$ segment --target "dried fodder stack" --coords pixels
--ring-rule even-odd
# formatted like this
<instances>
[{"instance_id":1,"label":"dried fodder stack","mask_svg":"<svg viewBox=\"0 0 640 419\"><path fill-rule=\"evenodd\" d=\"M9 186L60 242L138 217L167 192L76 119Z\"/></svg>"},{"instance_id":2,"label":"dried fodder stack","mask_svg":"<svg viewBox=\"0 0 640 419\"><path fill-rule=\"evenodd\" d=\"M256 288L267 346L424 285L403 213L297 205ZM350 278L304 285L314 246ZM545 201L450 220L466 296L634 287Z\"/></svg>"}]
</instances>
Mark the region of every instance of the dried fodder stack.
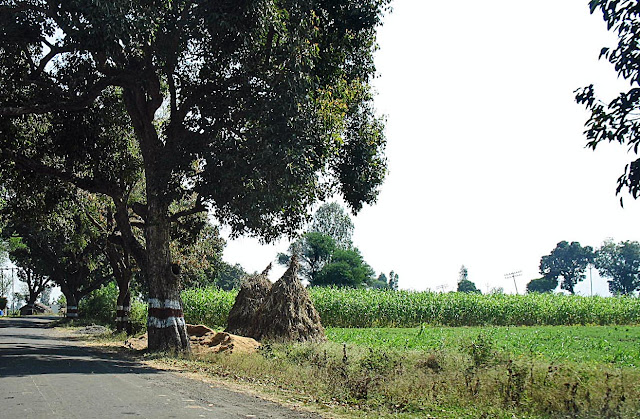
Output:
<instances>
[{"instance_id":1,"label":"dried fodder stack","mask_svg":"<svg viewBox=\"0 0 640 419\"><path fill-rule=\"evenodd\" d=\"M289 268L282 277L274 285L256 314L254 323L251 332L251 337L257 340L292 341L303 341L320 342L326 340L325 331L321 324L320 317L313 304L309 294L298 278L297 274L299 267L297 258L293 255Z\"/></svg>"},{"instance_id":2,"label":"dried fodder stack","mask_svg":"<svg viewBox=\"0 0 640 419\"><path fill-rule=\"evenodd\" d=\"M272 264L270 264L261 274L251 276L245 279L242 284L233 306L229 314L225 332L241 336L253 337L251 334L251 327L255 322L254 318L258 309L262 304L272 287L272 285L267 276Z\"/></svg>"}]
</instances>

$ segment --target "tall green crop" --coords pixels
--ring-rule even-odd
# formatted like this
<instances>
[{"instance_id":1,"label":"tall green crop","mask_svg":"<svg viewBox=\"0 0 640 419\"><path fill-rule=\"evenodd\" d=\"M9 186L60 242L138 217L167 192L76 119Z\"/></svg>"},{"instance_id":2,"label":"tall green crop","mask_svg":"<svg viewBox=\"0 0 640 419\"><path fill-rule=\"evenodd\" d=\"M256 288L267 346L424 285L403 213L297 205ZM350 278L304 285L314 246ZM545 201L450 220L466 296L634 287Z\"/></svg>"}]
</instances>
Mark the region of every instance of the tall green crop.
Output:
<instances>
[{"instance_id":1,"label":"tall green crop","mask_svg":"<svg viewBox=\"0 0 640 419\"><path fill-rule=\"evenodd\" d=\"M640 299L631 297L586 297L549 294L507 295L484 295L468 293L443 293L318 287L309 289L313 301L321 317L323 325L327 327L413 327L423 324L450 326L478 326L489 325L508 326L531 325L583 325L588 324L605 325L640 324ZM185 319L190 323L201 323L217 327L225 327L227 317L238 291L224 291L213 288L197 290L187 290L183 292Z\"/></svg>"}]
</instances>

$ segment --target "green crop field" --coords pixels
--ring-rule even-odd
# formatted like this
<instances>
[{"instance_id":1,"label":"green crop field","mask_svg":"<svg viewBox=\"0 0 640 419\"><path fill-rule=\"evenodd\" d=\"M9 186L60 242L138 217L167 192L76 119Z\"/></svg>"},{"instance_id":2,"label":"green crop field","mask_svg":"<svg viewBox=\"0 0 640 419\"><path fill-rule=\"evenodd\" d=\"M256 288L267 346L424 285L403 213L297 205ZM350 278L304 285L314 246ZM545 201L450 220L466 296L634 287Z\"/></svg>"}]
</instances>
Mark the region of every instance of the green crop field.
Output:
<instances>
[{"instance_id":1,"label":"green crop field","mask_svg":"<svg viewBox=\"0 0 640 419\"><path fill-rule=\"evenodd\" d=\"M355 289L311 288L310 293L325 327L344 327L359 328L382 327L417 327L423 324L442 326L480 326L587 325L627 325L640 324L640 299L631 297L588 297L548 294L508 295L503 294L487 295L460 293L444 293ZM233 304L237 291L225 291L210 289L184 291L182 295L186 320L191 323L201 323L217 327L224 326L229 311Z\"/></svg>"}]
</instances>

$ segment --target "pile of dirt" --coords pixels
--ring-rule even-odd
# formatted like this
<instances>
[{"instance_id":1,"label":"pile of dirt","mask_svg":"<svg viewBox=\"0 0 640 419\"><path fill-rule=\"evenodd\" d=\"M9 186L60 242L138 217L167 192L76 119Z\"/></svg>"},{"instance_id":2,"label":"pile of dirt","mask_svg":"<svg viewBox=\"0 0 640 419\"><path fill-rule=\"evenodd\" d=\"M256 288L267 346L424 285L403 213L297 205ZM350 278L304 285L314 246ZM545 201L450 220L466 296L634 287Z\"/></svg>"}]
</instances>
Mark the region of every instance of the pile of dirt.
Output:
<instances>
[{"instance_id":1,"label":"pile of dirt","mask_svg":"<svg viewBox=\"0 0 640 419\"><path fill-rule=\"evenodd\" d=\"M299 264L294 254L291 259L290 266L283 276L273 285L270 291L256 312L249 336L257 340L290 341L301 341L321 342L326 340L325 331L321 324L320 317L313 304L309 294L298 278Z\"/></svg>"},{"instance_id":2,"label":"pile of dirt","mask_svg":"<svg viewBox=\"0 0 640 419\"><path fill-rule=\"evenodd\" d=\"M256 352L260 344L253 339L245 337L233 335L225 332L217 332L203 325L193 325L187 324L187 330L190 340L192 351L196 353L251 353ZM131 338L125 341L125 346L131 349L138 350L143 350L147 348L147 344L148 336L145 334L137 338Z\"/></svg>"},{"instance_id":3,"label":"pile of dirt","mask_svg":"<svg viewBox=\"0 0 640 419\"><path fill-rule=\"evenodd\" d=\"M255 322L255 315L258 309L263 303L266 297L271 290L272 285L267 276L272 264L270 264L261 274L251 276L244 280L242 284L233 306L229 313L227 326L225 332L242 336L246 336L253 337L252 332L252 326Z\"/></svg>"}]
</instances>

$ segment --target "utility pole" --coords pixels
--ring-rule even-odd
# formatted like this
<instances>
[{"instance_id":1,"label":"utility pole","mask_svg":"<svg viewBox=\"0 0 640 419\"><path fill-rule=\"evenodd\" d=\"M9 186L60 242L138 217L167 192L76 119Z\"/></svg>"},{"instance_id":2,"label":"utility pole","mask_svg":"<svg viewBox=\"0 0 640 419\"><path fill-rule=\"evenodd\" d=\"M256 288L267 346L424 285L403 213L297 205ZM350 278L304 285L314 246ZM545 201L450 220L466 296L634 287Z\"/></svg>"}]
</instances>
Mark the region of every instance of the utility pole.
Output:
<instances>
[{"instance_id":1,"label":"utility pole","mask_svg":"<svg viewBox=\"0 0 640 419\"><path fill-rule=\"evenodd\" d=\"M590 280L590 295L593 296L593 288L592 275L592 271L593 265L591 264L589 264Z\"/></svg>"},{"instance_id":2,"label":"utility pole","mask_svg":"<svg viewBox=\"0 0 640 419\"><path fill-rule=\"evenodd\" d=\"M515 289L516 290L516 294L519 294L515 278L520 276L522 275L522 271L517 271L509 273L508 273L504 275L507 279L511 278L513 280Z\"/></svg>"}]
</instances>

